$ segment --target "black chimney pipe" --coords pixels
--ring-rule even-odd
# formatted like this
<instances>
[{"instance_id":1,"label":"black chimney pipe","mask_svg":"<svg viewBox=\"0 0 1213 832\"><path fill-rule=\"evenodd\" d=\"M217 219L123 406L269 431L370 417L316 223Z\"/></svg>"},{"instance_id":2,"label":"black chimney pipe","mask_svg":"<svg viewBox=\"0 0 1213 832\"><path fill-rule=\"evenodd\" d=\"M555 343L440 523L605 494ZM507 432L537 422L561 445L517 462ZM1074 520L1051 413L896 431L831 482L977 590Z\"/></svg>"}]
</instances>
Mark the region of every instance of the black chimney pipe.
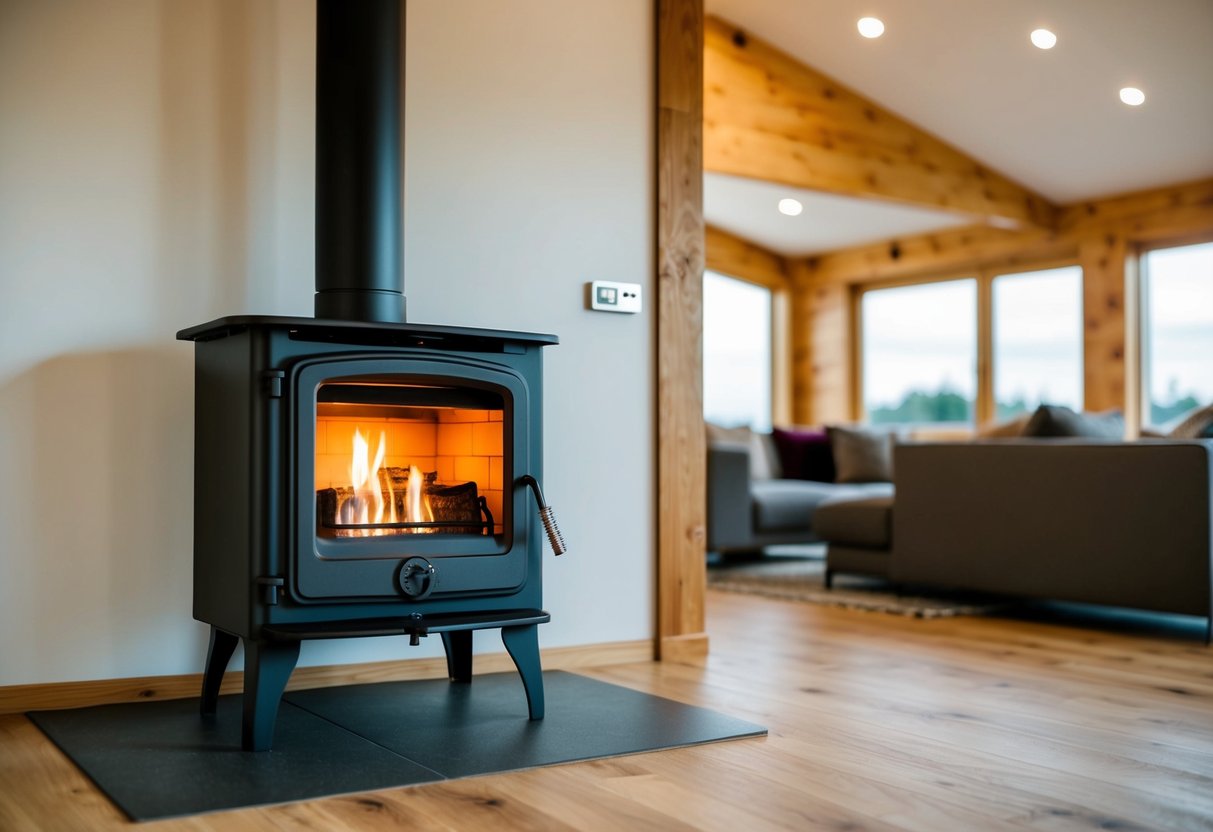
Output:
<instances>
[{"instance_id":1,"label":"black chimney pipe","mask_svg":"<svg viewBox=\"0 0 1213 832\"><path fill-rule=\"evenodd\" d=\"M317 318L380 322L404 322L401 130L401 0L317 0L316 115L316 280L315 313Z\"/></svg>"}]
</instances>

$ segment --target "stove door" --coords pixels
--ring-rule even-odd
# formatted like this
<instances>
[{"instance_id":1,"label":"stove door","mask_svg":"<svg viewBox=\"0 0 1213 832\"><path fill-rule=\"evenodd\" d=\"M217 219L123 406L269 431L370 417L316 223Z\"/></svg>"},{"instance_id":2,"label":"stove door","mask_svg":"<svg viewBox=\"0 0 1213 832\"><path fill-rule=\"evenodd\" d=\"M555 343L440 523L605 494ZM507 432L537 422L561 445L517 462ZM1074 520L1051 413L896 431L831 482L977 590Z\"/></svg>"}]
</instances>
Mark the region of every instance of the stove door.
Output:
<instances>
[{"instance_id":1,"label":"stove door","mask_svg":"<svg viewBox=\"0 0 1213 832\"><path fill-rule=\"evenodd\" d=\"M527 581L529 532L525 508L526 492L512 484L527 471L531 457L532 405L525 378L506 367L467 358L428 355L407 358L397 354L304 360L291 370L292 450L288 474L293 492L291 596L299 603L382 600L412 601L514 593Z\"/></svg>"}]
</instances>

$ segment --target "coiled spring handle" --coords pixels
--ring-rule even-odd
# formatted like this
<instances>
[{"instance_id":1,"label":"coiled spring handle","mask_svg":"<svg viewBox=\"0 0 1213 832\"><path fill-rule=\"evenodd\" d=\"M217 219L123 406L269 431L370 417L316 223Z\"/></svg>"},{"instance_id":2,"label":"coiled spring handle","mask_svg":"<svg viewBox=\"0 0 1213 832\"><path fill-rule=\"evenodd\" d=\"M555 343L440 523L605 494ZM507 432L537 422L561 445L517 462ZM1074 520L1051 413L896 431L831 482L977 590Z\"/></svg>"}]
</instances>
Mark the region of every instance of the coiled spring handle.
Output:
<instances>
[{"instance_id":1,"label":"coiled spring handle","mask_svg":"<svg viewBox=\"0 0 1213 832\"><path fill-rule=\"evenodd\" d=\"M528 474L519 478L522 484L531 488L535 496L539 509L539 517L548 537L552 550L556 556L564 554L567 548L554 516L552 508L546 504L539 483L533 476Z\"/></svg>"}]
</instances>

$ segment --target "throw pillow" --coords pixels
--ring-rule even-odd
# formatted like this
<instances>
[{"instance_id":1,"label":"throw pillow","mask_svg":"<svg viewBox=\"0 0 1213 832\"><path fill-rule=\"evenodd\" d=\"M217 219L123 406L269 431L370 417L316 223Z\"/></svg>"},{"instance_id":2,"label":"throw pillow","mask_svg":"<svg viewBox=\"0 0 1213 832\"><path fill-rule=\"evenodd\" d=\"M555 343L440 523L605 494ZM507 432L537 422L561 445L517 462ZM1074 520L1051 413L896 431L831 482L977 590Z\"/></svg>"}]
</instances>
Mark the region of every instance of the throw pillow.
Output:
<instances>
[{"instance_id":1,"label":"throw pillow","mask_svg":"<svg viewBox=\"0 0 1213 832\"><path fill-rule=\"evenodd\" d=\"M778 476L771 440L768 435L755 433L747 426L727 428L705 421L706 437L709 443L718 442L745 446L749 452L750 478L756 480L767 480Z\"/></svg>"},{"instance_id":2,"label":"throw pillow","mask_svg":"<svg viewBox=\"0 0 1213 832\"><path fill-rule=\"evenodd\" d=\"M753 431L751 435L751 478L757 480L779 479L782 475L782 467L771 433Z\"/></svg>"},{"instance_id":3,"label":"throw pillow","mask_svg":"<svg viewBox=\"0 0 1213 832\"><path fill-rule=\"evenodd\" d=\"M886 482L893 481L892 456L893 436L888 433L862 429L826 426L837 474L836 483Z\"/></svg>"},{"instance_id":4,"label":"throw pillow","mask_svg":"<svg viewBox=\"0 0 1213 832\"><path fill-rule=\"evenodd\" d=\"M1167 438L1182 439L1213 438L1213 404L1191 411L1167 434Z\"/></svg>"},{"instance_id":5,"label":"throw pillow","mask_svg":"<svg viewBox=\"0 0 1213 832\"><path fill-rule=\"evenodd\" d=\"M786 430L774 428L773 437L783 472L785 478L826 482L834 482L836 475L835 466L828 433L823 430Z\"/></svg>"},{"instance_id":6,"label":"throw pillow","mask_svg":"<svg viewBox=\"0 0 1213 832\"><path fill-rule=\"evenodd\" d=\"M1123 439L1125 432L1123 417L1118 409L1099 413L1077 413L1071 409L1063 406L1041 405L1032 415L1027 424L1022 435L1026 437L1043 438L1064 438Z\"/></svg>"}]
</instances>

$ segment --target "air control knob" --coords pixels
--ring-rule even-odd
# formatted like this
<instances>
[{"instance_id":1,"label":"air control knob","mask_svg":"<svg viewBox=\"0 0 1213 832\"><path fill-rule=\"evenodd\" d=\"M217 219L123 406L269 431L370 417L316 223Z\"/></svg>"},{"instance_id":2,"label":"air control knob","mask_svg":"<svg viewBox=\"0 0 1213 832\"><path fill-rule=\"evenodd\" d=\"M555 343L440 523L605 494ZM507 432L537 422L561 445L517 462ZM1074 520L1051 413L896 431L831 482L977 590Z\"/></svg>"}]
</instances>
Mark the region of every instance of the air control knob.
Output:
<instances>
[{"instance_id":1,"label":"air control knob","mask_svg":"<svg viewBox=\"0 0 1213 832\"><path fill-rule=\"evenodd\" d=\"M437 585L436 569L427 559L419 557L412 557L404 562L398 574L398 583L402 591L406 596L418 600L426 598Z\"/></svg>"}]
</instances>

